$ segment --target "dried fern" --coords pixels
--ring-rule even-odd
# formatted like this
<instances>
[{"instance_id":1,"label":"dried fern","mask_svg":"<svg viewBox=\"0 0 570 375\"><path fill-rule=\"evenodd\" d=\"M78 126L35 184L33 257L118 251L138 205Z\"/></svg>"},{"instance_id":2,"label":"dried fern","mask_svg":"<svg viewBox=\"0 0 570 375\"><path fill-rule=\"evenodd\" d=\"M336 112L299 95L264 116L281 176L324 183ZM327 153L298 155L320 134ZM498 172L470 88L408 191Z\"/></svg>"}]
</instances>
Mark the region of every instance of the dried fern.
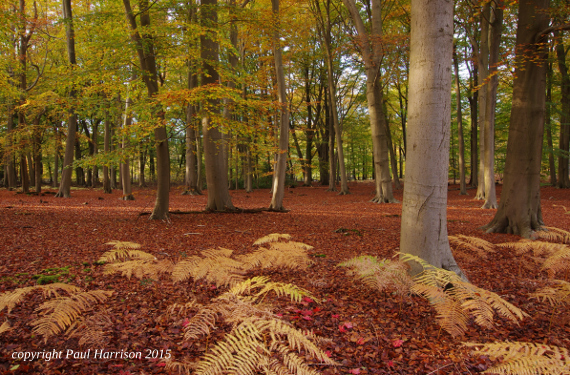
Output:
<instances>
[{"instance_id":1,"label":"dried fern","mask_svg":"<svg viewBox=\"0 0 570 375\"><path fill-rule=\"evenodd\" d=\"M284 239L288 240L292 237L288 234L283 234L273 233L275 234L270 234L260 238L255 241L253 245L259 245L272 242L276 242L280 239Z\"/></svg>"},{"instance_id":2,"label":"dried fern","mask_svg":"<svg viewBox=\"0 0 570 375\"><path fill-rule=\"evenodd\" d=\"M478 237L474 237L462 235L455 236L448 236L450 243L457 246L458 248L462 248L476 253L479 257L486 260L489 253L495 253L494 249L495 245Z\"/></svg>"},{"instance_id":3,"label":"dried fern","mask_svg":"<svg viewBox=\"0 0 570 375\"><path fill-rule=\"evenodd\" d=\"M4 321L4 322L0 327L0 334L1 334L8 331L12 328L9 324L8 321Z\"/></svg>"},{"instance_id":4,"label":"dried fern","mask_svg":"<svg viewBox=\"0 0 570 375\"><path fill-rule=\"evenodd\" d=\"M408 266L404 263L397 261L393 261L386 259L380 260L376 257L372 256L360 256L351 259L338 265L339 266L351 268L348 275L355 275L362 280L364 284L374 289L381 291L388 289L394 289L398 294L402 295L408 292L413 282L408 273Z\"/></svg>"},{"instance_id":5,"label":"dried fern","mask_svg":"<svg viewBox=\"0 0 570 375\"><path fill-rule=\"evenodd\" d=\"M548 301L551 306L556 306L564 304L570 304L570 283L562 280L553 280L554 286L547 287L543 288L536 292L530 295L532 298L536 298L543 301Z\"/></svg>"},{"instance_id":6,"label":"dried fern","mask_svg":"<svg viewBox=\"0 0 570 375\"><path fill-rule=\"evenodd\" d=\"M114 245L113 249L106 252L100 257L98 261L101 262L109 263L118 261L122 261L130 259L141 259L154 260L157 258L151 254L138 250L142 245L132 242L112 241L105 244Z\"/></svg>"},{"instance_id":7,"label":"dried fern","mask_svg":"<svg viewBox=\"0 0 570 375\"><path fill-rule=\"evenodd\" d=\"M173 263L169 260L165 260L157 261L155 257L154 259L137 259L114 263L109 263L105 265L104 272L106 274L112 274L117 272L121 272L121 275L127 277L129 280L133 274L136 278L141 279L148 277L154 279L158 279L160 273L169 273L173 268Z\"/></svg>"},{"instance_id":8,"label":"dried fern","mask_svg":"<svg viewBox=\"0 0 570 375\"><path fill-rule=\"evenodd\" d=\"M499 247L503 247L510 248L514 250L516 255L523 255L532 252L533 256L540 257L549 256L559 251L564 249L568 249L568 246L561 244L553 243L542 241L537 241L524 239L517 242L504 243L496 245Z\"/></svg>"},{"instance_id":9,"label":"dried fern","mask_svg":"<svg viewBox=\"0 0 570 375\"><path fill-rule=\"evenodd\" d=\"M242 299L254 302L264 297L270 292L274 292L279 297L283 295L289 296L292 301L296 302L300 302L304 296L314 299L310 292L302 288L300 288L292 284L288 284L277 282L271 282L269 278L264 276L258 276L246 280L234 286L227 292L221 295L218 299L223 299L230 295L238 296Z\"/></svg>"},{"instance_id":10,"label":"dried fern","mask_svg":"<svg viewBox=\"0 0 570 375\"><path fill-rule=\"evenodd\" d=\"M551 254L544 262L542 266L542 269L547 271L552 278L557 272L568 271L570 270L570 246L561 245L561 247Z\"/></svg>"},{"instance_id":11,"label":"dried fern","mask_svg":"<svg viewBox=\"0 0 570 375\"><path fill-rule=\"evenodd\" d=\"M26 295L35 290L42 290L44 297L58 297L59 295L58 290L62 290L68 293L74 293L80 290L78 287L72 285L61 283L49 284L19 288L12 291L3 293L0 297L0 311L7 307L8 313L19 303L21 302Z\"/></svg>"},{"instance_id":12,"label":"dried fern","mask_svg":"<svg viewBox=\"0 0 570 375\"><path fill-rule=\"evenodd\" d=\"M204 258L197 256L190 257L174 265L172 272L172 281L179 282L191 278L195 280L204 279L208 282L214 283L218 286L227 285L234 285L243 280L242 273L242 263L231 258L232 250L222 249L212 249L201 252Z\"/></svg>"},{"instance_id":13,"label":"dried fern","mask_svg":"<svg viewBox=\"0 0 570 375\"><path fill-rule=\"evenodd\" d=\"M436 309L438 322L440 326L453 336L464 334L468 322L467 317L473 318L476 324L486 328L493 328L493 315L498 314L511 321L516 323L528 315L496 294L463 281L458 275L453 272L434 267L420 258L409 254L402 254L402 261L416 261L424 267L424 271L414 279L415 283L410 291L427 299Z\"/></svg>"},{"instance_id":14,"label":"dried fern","mask_svg":"<svg viewBox=\"0 0 570 375\"><path fill-rule=\"evenodd\" d=\"M36 313L44 314L46 315L30 323L34 327L33 332L44 336L45 342L51 336L61 332L72 324L83 312L87 310L95 303L102 302L113 293L109 291L95 290L93 291L83 292L72 295L68 297L58 297L54 299L46 301L35 310Z\"/></svg>"},{"instance_id":15,"label":"dried fern","mask_svg":"<svg viewBox=\"0 0 570 375\"><path fill-rule=\"evenodd\" d=\"M308 245L298 242L290 241L288 242L274 242L270 244L269 248L260 248L252 253L240 256L237 259L243 263L243 269L248 270L255 268L264 268L281 267L293 269L304 268L313 263L306 251L313 248Z\"/></svg>"},{"instance_id":16,"label":"dried fern","mask_svg":"<svg viewBox=\"0 0 570 375\"><path fill-rule=\"evenodd\" d=\"M483 355L488 357L492 360L501 360L500 364L488 369L483 373L525 375L529 374L546 375L553 375L566 374L570 371L570 354L566 348L533 343L515 342L500 342L496 343L481 344L473 343L465 343L466 346L477 348L471 352L475 355Z\"/></svg>"},{"instance_id":17,"label":"dried fern","mask_svg":"<svg viewBox=\"0 0 570 375\"><path fill-rule=\"evenodd\" d=\"M542 227L545 229L540 231L535 232L535 235L539 238L546 239L544 240L558 242L566 244L570 244L570 232L554 227Z\"/></svg>"},{"instance_id":18,"label":"dried fern","mask_svg":"<svg viewBox=\"0 0 570 375\"><path fill-rule=\"evenodd\" d=\"M109 341L108 332L112 325L111 318L108 311L104 310L105 311L100 311L93 315L85 318L80 321L76 321L68 330L69 337L74 337L79 338L79 345L83 347L87 346L98 347L105 347Z\"/></svg>"}]
</instances>

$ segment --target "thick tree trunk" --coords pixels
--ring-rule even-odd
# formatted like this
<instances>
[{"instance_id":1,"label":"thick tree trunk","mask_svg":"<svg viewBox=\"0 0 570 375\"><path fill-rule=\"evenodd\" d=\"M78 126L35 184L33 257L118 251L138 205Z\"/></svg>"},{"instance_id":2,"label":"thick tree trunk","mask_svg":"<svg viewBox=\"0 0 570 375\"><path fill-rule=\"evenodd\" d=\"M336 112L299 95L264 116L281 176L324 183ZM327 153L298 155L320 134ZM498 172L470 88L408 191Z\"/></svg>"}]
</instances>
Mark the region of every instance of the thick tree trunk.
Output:
<instances>
[{"instance_id":1,"label":"thick tree trunk","mask_svg":"<svg viewBox=\"0 0 570 375\"><path fill-rule=\"evenodd\" d=\"M223 135L218 126L212 124L210 114L205 111L202 120L202 132L204 139L204 149L207 191L207 203L206 210L215 211L230 211L235 209L232 203L228 188L228 181L227 166L225 158ZM219 46L214 36L206 34L201 37L201 55L204 66L204 74L202 78L202 85L208 85L219 84L219 75L216 69L216 66L219 60ZM204 26L211 27L217 23L217 0L203 0L201 7L201 20ZM219 100L214 99L210 99L208 105L213 110L219 107Z\"/></svg>"},{"instance_id":2,"label":"thick tree trunk","mask_svg":"<svg viewBox=\"0 0 570 375\"><path fill-rule=\"evenodd\" d=\"M519 18L516 42L516 67L512 103L503 186L499 208L493 220L483 228L489 233L494 232L516 234L529 239L535 230L539 230L543 224L540 201L540 176L545 107L546 65L544 60L547 52L545 45L535 40L539 33L546 29L549 21L547 12L549 0L520 0L519 5Z\"/></svg>"},{"instance_id":3,"label":"thick tree trunk","mask_svg":"<svg viewBox=\"0 0 570 375\"><path fill-rule=\"evenodd\" d=\"M289 112L286 94L285 81L285 76L283 67L281 46L280 42L279 7L279 0L271 0L272 6L273 14L277 23L274 27L273 40L273 45L278 94L279 101L281 105L280 113L279 139L277 161L275 171L275 176L272 190L273 190L272 198L269 209L279 211L284 210L283 203L285 187L286 167L288 153L289 133Z\"/></svg>"},{"instance_id":4,"label":"thick tree trunk","mask_svg":"<svg viewBox=\"0 0 570 375\"><path fill-rule=\"evenodd\" d=\"M550 184L553 186L557 186L556 170L554 157L554 153L552 133L552 120L551 116L552 98L552 86L553 70L552 64L551 62L548 63L547 80L546 107L545 122L545 126L547 142L548 150L549 165L550 179Z\"/></svg>"},{"instance_id":5,"label":"thick tree trunk","mask_svg":"<svg viewBox=\"0 0 570 375\"><path fill-rule=\"evenodd\" d=\"M411 32L410 75L406 180L404 187L404 200L402 210L400 245L400 252L417 255L434 266L450 270L462 275L461 271L457 265L450 250L447 231L447 191L451 103L451 71L453 32L453 11L454 5L452 0L440 0L428 2L421 0L412 0L411 9ZM411 270L412 275L422 271L422 267L414 263Z\"/></svg>"},{"instance_id":6,"label":"thick tree trunk","mask_svg":"<svg viewBox=\"0 0 570 375\"><path fill-rule=\"evenodd\" d=\"M73 108L69 112L68 121L67 119L68 131L65 152L63 163L63 168L61 181L58 192L54 197L59 197L70 198L70 192L72 172L71 165L73 161L73 154L75 142L77 125L77 116ZM71 68L76 67L75 39L71 4L71 0L63 0L63 10L66 28L66 35L68 58ZM72 88L69 95L72 101L76 95L75 89Z\"/></svg>"}]
</instances>

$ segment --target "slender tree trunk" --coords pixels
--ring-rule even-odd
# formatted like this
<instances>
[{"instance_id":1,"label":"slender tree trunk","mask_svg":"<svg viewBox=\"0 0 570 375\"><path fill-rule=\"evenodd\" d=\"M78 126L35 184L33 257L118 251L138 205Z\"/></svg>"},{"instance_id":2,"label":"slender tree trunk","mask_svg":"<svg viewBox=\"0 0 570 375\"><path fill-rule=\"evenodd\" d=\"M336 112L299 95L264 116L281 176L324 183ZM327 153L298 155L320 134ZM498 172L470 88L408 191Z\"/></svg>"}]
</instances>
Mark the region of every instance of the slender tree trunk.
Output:
<instances>
[{"instance_id":1,"label":"slender tree trunk","mask_svg":"<svg viewBox=\"0 0 570 375\"><path fill-rule=\"evenodd\" d=\"M408 127L408 149L400 241L400 252L418 256L434 266L450 270L462 275L461 271L457 265L450 250L447 232L447 191L451 105L451 71L453 32L453 0L439 0L428 2L421 0L412 0L411 11L411 32L410 75ZM411 270L413 275L422 271L421 266L414 263Z\"/></svg>"},{"instance_id":2,"label":"slender tree trunk","mask_svg":"<svg viewBox=\"0 0 570 375\"><path fill-rule=\"evenodd\" d=\"M129 157L127 152L124 151L128 148L128 143L127 139L124 134L122 137L122 143L121 147L123 152L123 161L120 165L121 171L122 187L123 191L122 200L135 200L132 190L131 178L129 164ZM125 103L125 110L123 126L124 130L131 126L132 122L132 117L129 106L130 107L132 103L131 97L129 97L127 92L127 97Z\"/></svg>"},{"instance_id":3,"label":"slender tree trunk","mask_svg":"<svg viewBox=\"0 0 570 375\"><path fill-rule=\"evenodd\" d=\"M511 114L504 175L504 179L499 208L493 220L483 228L489 233L510 233L530 238L535 230L540 230L543 224L540 201L540 175L545 108L546 68L545 58L548 53L544 43L537 43L536 38L548 25L549 19L547 11L549 0L520 0L519 5L519 18L516 42L516 65Z\"/></svg>"},{"instance_id":4,"label":"slender tree trunk","mask_svg":"<svg viewBox=\"0 0 570 375\"><path fill-rule=\"evenodd\" d=\"M464 139L463 132L463 121L461 99L460 80L458 64L458 60L456 52L455 45L454 46L453 57L454 69L456 81L456 107L458 130L459 165L460 177L460 195L467 195L466 187L465 174Z\"/></svg>"},{"instance_id":5,"label":"slender tree trunk","mask_svg":"<svg viewBox=\"0 0 570 375\"><path fill-rule=\"evenodd\" d=\"M568 73L568 69L566 63L566 55L567 53L561 35L560 37L558 31L555 35L557 41L556 52L558 66L561 78L561 104L560 127L559 148L561 152L558 161L558 177L557 186L560 188L570 188L569 164L570 138L570 77Z\"/></svg>"},{"instance_id":6,"label":"slender tree trunk","mask_svg":"<svg viewBox=\"0 0 570 375\"><path fill-rule=\"evenodd\" d=\"M41 145L42 131L40 128L40 121L41 115L34 117L33 127L34 125L33 134L33 160L35 165L34 167L35 179L34 177L35 187L35 193L41 193L42 177L42 152Z\"/></svg>"},{"instance_id":7,"label":"slender tree trunk","mask_svg":"<svg viewBox=\"0 0 570 375\"><path fill-rule=\"evenodd\" d=\"M485 188L486 184L485 177L485 164L486 140L485 135L486 129L485 125L487 120L487 88L489 83L487 81L489 73L489 43L490 3L485 3L481 15L481 27L480 42L477 57L477 63L480 80L482 86L478 91L479 117L479 167L477 192L475 198L477 200L485 200Z\"/></svg>"},{"instance_id":8,"label":"slender tree trunk","mask_svg":"<svg viewBox=\"0 0 570 375\"><path fill-rule=\"evenodd\" d=\"M77 125L77 116L73 108L71 108L67 121L68 129L65 152L63 163L63 168L61 182L58 193L54 197L59 197L70 198L71 177L72 173L71 165L73 161L73 154L75 142ZM63 10L66 28L66 37L69 62L71 69L75 68L76 64L75 41L71 4L71 0L63 0ZM76 96L76 92L74 88L71 88L69 95L71 102Z\"/></svg>"},{"instance_id":9,"label":"slender tree trunk","mask_svg":"<svg viewBox=\"0 0 570 375\"><path fill-rule=\"evenodd\" d=\"M555 165L553 144L552 131L551 106L552 108L552 91L553 67L551 62L548 63L547 78L547 89L545 123L545 125L547 140L549 163L550 179L550 184L553 186L557 186L556 169Z\"/></svg>"},{"instance_id":10,"label":"slender tree trunk","mask_svg":"<svg viewBox=\"0 0 570 375\"><path fill-rule=\"evenodd\" d=\"M105 115L104 128L104 153L108 156L110 152L110 137L111 139L110 131L111 133L110 126L109 115L108 110ZM112 192L109 167L106 163L103 167L103 191L107 194L111 194Z\"/></svg>"},{"instance_id":11,"label":"slender tree trunk","mask_svg":"<svg viewBox=\"0 0 570 375\"><path fill-rule=\"evenodd\" d=\"M490 38L489 73L490 78L486 88L487 92L485 118L485 124L484 141L485 145L484 149L485 197L485 201L482 208L487 209L494 209L498 207L497 203L495 187L494 162L494 158L495 136L494 138L496 100L498 84L498 68L501 36L502 32L503 18L503 1L499 0L491 9L490 18L491 23Z\"/></svg>"},{"instance_id":12,"label":"slender tree trunk","mask_svg":"<svg viewBox=\"0 0 570 375\"><path fill-rule=\"evenodd\" d=\"M388 146L385 119L383 112L383 98L380 69L380 65L383 58L382 43L378 43L382 36L382 25L381 0L371 0L371 29L370 36L365 27L354 0L342 0L348 9L357 30L362 47L360 49L364 61L367 79L366 90L373 145L374 165L376 188L376 195L371 201L378 203L397 203L393 196L389 162L389 150Z\"/></svg>"},{"instance_id":13,"label":"slender tree trunk","mask_svg":"<svg viewBox=\"0 0 570 375\"><path fill-rule=\"evenodd\" d=\"M155 205L149 219L164 220L169 220L170 161L168 145L168 138L166 128L164 124L165 117L164 110L158 105L154 105L153 112L156 118L158 126L155 127L154 134L155 147L157 158L157 189ZM138 56L140 65L143 72L143 80L147 88L147 97L152 98L159 92L157 67L152 38L150 35L140 34L138 28L135 13L131 10L130 0L123 0L126 16L131 28L131 38L136 46ZM149 5L147 0L139 0L140 13L139 14L141 27L144 31L150 26Z\"/></svg>"},{"instance_id":14,"label":"slender tree trunk","mask_svg":"<svg viewBox=\"0 0 570 375\"><path fill-rule=\"evenodd\" d=\"M287 156L289 137L289 112L287 104L285 81L285 76L283 68L282 55L280 40L280 30L279 0L272 0L272 8L276 23L274 27L273 40L273 45L277 84L279 101L281 105L280 112L279 140L277 161L273 186L273 194L269 209L279 211L284 210L283 204L285 185Z\"/></svg>"},{"instance_id":15,"label":"slender tree trunk","mask_svg":"<svg viewBox=\"0 0 570 375\"><path fill-rule=\"evenodd\" d=\"M9 103L7 109L7 130L6 134L5 159L5 165L6 185L10 190L15 189L17 184L16 179L13 146L14 119L12 103Z\"/></svg>"}]
</instances>

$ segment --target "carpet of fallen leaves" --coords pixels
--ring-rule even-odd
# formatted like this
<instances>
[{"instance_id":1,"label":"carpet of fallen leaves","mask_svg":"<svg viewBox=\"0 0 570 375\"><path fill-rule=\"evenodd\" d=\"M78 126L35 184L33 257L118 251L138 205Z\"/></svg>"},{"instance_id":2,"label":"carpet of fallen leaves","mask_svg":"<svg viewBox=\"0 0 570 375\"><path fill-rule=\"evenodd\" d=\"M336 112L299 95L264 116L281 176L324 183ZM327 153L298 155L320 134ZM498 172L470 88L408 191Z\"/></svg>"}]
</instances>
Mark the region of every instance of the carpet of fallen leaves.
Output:
<instances>
[{"instance_id":1,"label":"carpet of fallen leaves","mask_svg":"<svg viewBox=\"0 0 570 375\"><path fill-rule=\"evenodd\" d=\"M293 239L313 246L314 266L302 271L276 270L263 272L273 280L290 282L309 290L321 303L305 301L298 305L282 298L274 300L275 312L298 327L312 330L317 334L332 340L322 348L341 366L327 367L312 363L314 367L326 374L474 374L486 369L492 364L488 358L471 356L461 342L524 341L544 343L570 348L570 315L567 309L554 310L546 303L529 298L529 294L545 284L547 276L532 262L503 249L484 260L457 251L456 258L473 284L493 291L531 315L517 326L498 317L493 331L472 325L463 337L453 338L436 325L434 311L427 302L417 297L401 297L390 293L371 290L349 277L337 263L358 255L373 255L388 259L398 250L401 204L376 204L369 202L373 195L373 185L369 183L351 183L351 195L340 196L320 186L287 188L284 204L289 212L171 214L171 222L149 221L143 213L152 211L155 192L151 189L135 190L136 201L122 201L120 190L105 195L100 189L76 189L69 199L56 198L48 191L41 195L26 195L0 189L0 293L35 284L34 276L49 268L69 267L68 279L62 280L89 290L102 289L114 292L104 306L112 315L113 324L109 343L104 347L79 347L78 340L61 335L45 340L33 335L29 322L37 316L35 309L43 299L39 294L28 297L11 312L0 311L0 322L9 321L13 329L0 335L0 373L71 374L166 374L163 360L143 356L169 349L177 359L185 357L197 360L222 333L191 345L182 342L184 316L166 318L165 309L175 302L187 302L192 295L205 302L222 291L201 281L174 284L167 278L156 281L103 275L102 268L93 263L111 247L104 243L114 240L138 242L144 250L160 258L178 259L210 248L225 247L240 253L249 252L255 240L270 233L289 233ZM448 225L450 235L460 234L479 237L494 243L517 241L519 237L502 234L485 234L478 228L491 220L496 210L480 210L482 202L474 200L475 190L469 190L469 196L460 196L456 186L449 186ZM543 217L546 224L570 230L570 219L566 207L570 207L569 191L545 187L541 191ZM91 359L61 359L25 361L14 359L18 352L33 351L68 351L84 352L91 349ZM245 209L267 207L271 198L268 189L251 192L231 191L234 206ZM206 196L181 196L181 188L172 188L171 211L200 211L206 206ZM142 360L92 359L95 349L142 351ZM402 200L402 191L395 191L396 198Z\"/></svg>"}]
</instances>

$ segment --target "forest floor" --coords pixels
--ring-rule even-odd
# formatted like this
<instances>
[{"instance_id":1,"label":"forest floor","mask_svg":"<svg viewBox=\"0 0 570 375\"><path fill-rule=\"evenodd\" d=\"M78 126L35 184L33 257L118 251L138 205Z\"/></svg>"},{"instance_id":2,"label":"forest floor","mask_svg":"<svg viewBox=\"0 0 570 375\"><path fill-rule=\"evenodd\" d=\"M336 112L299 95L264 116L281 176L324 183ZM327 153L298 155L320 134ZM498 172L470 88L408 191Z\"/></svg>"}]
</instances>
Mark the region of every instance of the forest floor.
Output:
<instances>
[{"instance_id":1,"label":"forest floor","mask_svg":"<svg viewBox=\"0 0 570 375\"><path fill-rule=\"evenodd\" d=\"M107 242L114 240L137 242L142 245L141 249L159 258L176 260L212 248L224 247L240 254L252 251L254 240L272 233L288 233L295 240L312 246L313 266L303 270L272 269L258 272L276 281L289 282L309 290L316 299L297 304L284 298L273 298L274 312L297 327L306 329L331 340L321 346L340 366L328 367L313 363L313 367L326 374L473 374L487 369L492 363L488 358L472 355L462 342L524 341L555 345L570 349L570 313L568 309L553 310L549 304L529 297L538 287L547 285L547 276L529 256L519 256L504 247L484 260L460 250L454 251L459 264L473 284L495 292L530 315L517 325L496 316L494 329L484 329L472 323L464 335L454 338L437 326L435 310L422 298L372 290L346 274L346 269L336 265L357 255L373 255L382 258L391 258L399 247L401 204L375 204L370 202L375 186L370 183L350 183L350 195L340 196L322 186L287 188L284 204L289 212L171 214L171 222L149 221L144 214L152 210L155 192L151 189L135 190L135 201L122 201L120 191L105 195L100 189L75 189L69 199L56 198L49 192L40 196L18 194L14 191L0 190L0 294L36 284L38 275L60 274L59 280L87 290L101 289L114 292L104 304L112 319L106 346L79 346L78 339L61 334L47 339L33 333L30 322L39 316L36 310L43 300L42 295L32 293L8 313L6 308L0 311L0 324L7 320L13 329L0 334L0 374L167 374L159 353L168 349L177 360L186 357L196 361L212 344L205 339L190 345L182 341L184 316L164 317L168 306L188 301L192 295L204 302L226 290L201 281L188 281L175 284L166 277L156 280L103 274L102 267L95 263L103 253L112 248ZM469 196L460 196L458 186L450 186L448 197L448 230L450 235L475 236L494 243L518 241L519 237L503 234L485 234L479 228L491 220L496 210L480 210L482 202L474 200L475 190L468 190ZM570 231L570 195L568 191L545 187L541 189L542 211L545 224ZM246 209L268 207L271 198L268 189L251 192L231 191L234 206ZM171 211L200 211L205 207L207 196L181 196L181 188L172 188L170 200ZM94 359L94 350L142 352L143 359ZM63 357L30 361L17 360L20 352L63 352ZM69 350L89 354L89 359L64 359ZM396 198L402 201L402 191L395 191ZM213 341L221 335L214 334L209 340Z\"/></svg>"}]
</instances>

